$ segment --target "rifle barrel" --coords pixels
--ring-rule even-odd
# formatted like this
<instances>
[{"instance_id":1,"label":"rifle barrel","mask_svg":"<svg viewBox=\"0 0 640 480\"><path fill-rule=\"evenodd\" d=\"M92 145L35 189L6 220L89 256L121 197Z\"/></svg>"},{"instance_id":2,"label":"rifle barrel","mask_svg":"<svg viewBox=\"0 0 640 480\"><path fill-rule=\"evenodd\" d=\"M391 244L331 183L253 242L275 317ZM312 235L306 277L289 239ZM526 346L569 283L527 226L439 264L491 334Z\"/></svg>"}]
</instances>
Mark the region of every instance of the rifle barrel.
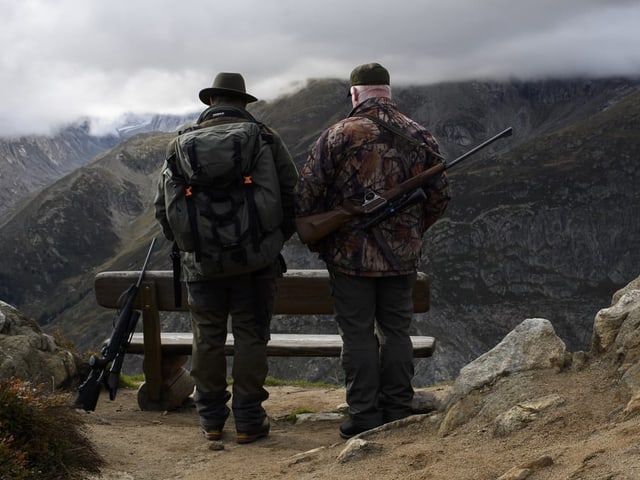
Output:
<instances>
[{"instance_id":1,"label":"rifle barrel","mask_svg":"<svg viewBox=\"0 0 640 480\"><path fill-rule=\"evenodd\" d=\"M146 270L151 255L153 250L156 239L155 236L152 240L149 248L138 279L136 284L136 288L139 288L143 279L145 270Z\"/></svg>"},{"instance_id":2,"label":"rifle barrel","mask_svg":"<svg viewBox=\"0 0 640 480\"><path fill-rule=\"evenodd\" d=\"M448 164L446 166L447 169L453 166L458 163L494 142L501 138L511 136L513 132L512 127L509 127L504 130L470 150L465 153Z\"/></svg>"},{"instance_id":3,"label":"rifle barrel","mask_svg":"<svg viewBox=\"0 0 640 480\"><path fill-rule=\"evenodd\" d=\"M380 219L390 215L387 204L415 189L427 185L429 179L443 172L501 138L511 136L513 132L512 126L483 142L449 163L442 160L424 171L393 187L387 191L378 195L387 202L379 202L372 207L355 210L346 210L342 207L325 212L296 218L295 222L299 237L303 243L313 244L341 227L352 218L363 214L370 215L375 214L372 220L364 224L371 227Z\"/></svg>"},{"instance_id":4,"label":"rifle barrel","mask_svg":"<svg viewBox=\"0 0 640 480\"><path fill-rule=\"evenodd\" d=\"M91 370L87 378L78 389L78 395L74 403L75 406L92 412L95 408L103 385L108 388L111 400L115 398L124 355L141 313L133 308L133 304L144 276L156 239L153 238L136 284L131 285L121 296L118 302L122 301L122 308L108 343L104 346L101 352L101 357L92 356L90 360ZM111 370L108 379L105 379L108 364L111 363Z\"/></svg>"}]
</instances>

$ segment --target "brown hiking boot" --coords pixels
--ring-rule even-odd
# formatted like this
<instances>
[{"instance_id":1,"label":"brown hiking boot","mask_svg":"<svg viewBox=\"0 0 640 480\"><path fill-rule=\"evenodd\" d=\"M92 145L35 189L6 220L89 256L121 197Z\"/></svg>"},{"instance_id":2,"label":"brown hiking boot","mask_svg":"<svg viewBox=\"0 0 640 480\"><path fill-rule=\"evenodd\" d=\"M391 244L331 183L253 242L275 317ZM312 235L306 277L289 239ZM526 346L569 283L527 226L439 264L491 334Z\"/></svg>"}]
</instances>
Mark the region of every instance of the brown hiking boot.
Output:
<instances>
[{"instance_id":1,"label":"brown hiking boot","mask_svg":"<svg viewBox=\"0 0 640 480\"><path fill-rule=\"evenodd\" d=\"M206 440L211 441L220 441L222 437L223 433L222 427L221 429L217 429L203 430L204 435Z\"/></svg>"},{"instance_id":2,"label":"brown hiking boot","mask_svg":"<svg viewBox=\"0 0 640 480\"><path fill-rule=\"evenodd\" d=\"M249 431L238 431L236 439L238 444L246 444L254 442L259 439L268 436L270 429L270 423L268 417L266 416L261 425Z\"/></svg>"}]
</instances>

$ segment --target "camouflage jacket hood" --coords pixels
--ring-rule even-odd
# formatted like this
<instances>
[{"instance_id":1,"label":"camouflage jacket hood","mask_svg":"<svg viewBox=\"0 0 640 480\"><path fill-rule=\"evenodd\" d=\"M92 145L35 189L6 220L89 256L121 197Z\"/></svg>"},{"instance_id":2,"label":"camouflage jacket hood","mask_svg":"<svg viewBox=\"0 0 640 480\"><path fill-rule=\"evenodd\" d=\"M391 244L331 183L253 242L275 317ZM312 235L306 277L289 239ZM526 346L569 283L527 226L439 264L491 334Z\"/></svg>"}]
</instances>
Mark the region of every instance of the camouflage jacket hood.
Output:
<instances>
[{"instance_id":1,"label":"camouflage jacket hood","mask_svg":"<svg viewBox=\"0 0 640 480\"><path fill-rule=\"evenodd\" d=\"M383 192L434 165L440 160L434 155L362 115L375 116L383 122L397 128L435 152L439 152L437 141L426 129L400 112L393 101L387 98L371 98L358 105L346 119L341 120L324 131L314 144L302 169L296 191L296 216L304 216L338 208L350 199L361 202L367 189ZM309 248L318 252L329 268L355 275L381 276L413 273L419 266L423 233L443 214L449 197L446 175L442 174L432 181L426 202L411 207L380 223L377 236L362 229L363 217L356 219Z\"/></svg>"}]
</instances>

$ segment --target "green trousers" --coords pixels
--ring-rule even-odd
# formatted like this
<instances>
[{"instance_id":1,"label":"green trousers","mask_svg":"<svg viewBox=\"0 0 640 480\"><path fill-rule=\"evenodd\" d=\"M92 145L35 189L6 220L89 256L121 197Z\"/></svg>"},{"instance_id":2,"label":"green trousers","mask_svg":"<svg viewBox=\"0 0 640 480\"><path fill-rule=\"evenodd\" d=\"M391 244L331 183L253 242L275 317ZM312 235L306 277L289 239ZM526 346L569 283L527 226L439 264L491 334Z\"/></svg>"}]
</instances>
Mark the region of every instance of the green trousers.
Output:
<instances>
[{"instance_id":1,"label":"green trousers","mask_svg":"<svg viewBox=\"0 0 640 480\"><path fill-rule=\"evenodd\" d=\"M248 431L261 424L266 415L261 403L269 397L264 385L268 370L266 348L275 297L275 275L272 267L252 274L208 281L189 282L187 286L193 333L192 363L191 374L196 386L195 400L202 427L207 430L221 427L230 413L226 402L232 397L232 407L237 431ZM231 396L227 389L227 366L224 348L229 325L234 337L234 352L232 370L233 383Z\"/></svg>"},{"instance_id":2,"label":"green trousers","mask_svg":"<svg viewBox=\"0 0 640 480\"><path fill-rule=\"evenodd\" d=\"M410 335L410 326L413 315L413 301L412 296L416 275L377 277L359 277L331 271L331 286L337 323L343 342L341 360L345 375L346 397L351 418L355 425L370 428L410 415L413 396L412 378L414 374L413 351Z\"/></svg>"}]
</instances>

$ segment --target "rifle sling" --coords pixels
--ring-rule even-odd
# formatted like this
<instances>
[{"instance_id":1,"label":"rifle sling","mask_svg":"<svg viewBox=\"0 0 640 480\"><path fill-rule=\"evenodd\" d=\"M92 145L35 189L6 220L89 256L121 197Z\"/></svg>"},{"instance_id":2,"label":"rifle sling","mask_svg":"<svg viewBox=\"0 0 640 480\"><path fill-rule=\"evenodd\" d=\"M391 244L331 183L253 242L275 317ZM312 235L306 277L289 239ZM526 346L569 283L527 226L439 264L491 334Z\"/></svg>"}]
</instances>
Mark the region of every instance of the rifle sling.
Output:
<instances>
[{"instance_id":1,"label":"rifle sling","mask_svg":"<svg viewBox=\"0 0 640 480\"><path fill-rule=\"evenodd\" d=\"M379 226L373 226L370 230L374 237L385 258L394 270L399 271L401 267L396 257L391 248L387 242L384 238L380 230Z\"/></svg>"},{"instance_id":2,"label":"rifle sling","mask_svg":"<svg viewBox=\"0 0 640 480\"><path fill-rule=\"evenodd\" d=\"M439 158L444 160L443 156L429 148L427 144L419 141L412 137L408 135L399 128L393 125L387 123L375 116L367 114L358 114L354 116L366 118L408 141L410 143L421 148L425 148L430 154L434 155Z\"/></svg>"},{"instance_id":3,"label":"rifle sling","mask_svg":"<svg viewBox=\"0 0 640 480\"><path fill-rule=\"evenodd\" d=\"M180 307L182 304L182 289L180 279L181 270L181 266L180 251L176 242L174 240L172 247L172 251L170 257L172 261L173 279L174 299L174 303L176 307Z\"/></svg>"},{"instance_id":4,"label":"rifle sling","mask_svg":"<svg viewBox=\"0 0 640 480\"><path fill-rule=\"evenodd\" d=\"M375 116L367 114L358 114L357 116L366 118L388 130L412 144L420 148L424 148L430 153L440 158L444 158L442 156L432 151L425 142L420 142L414 138L409 136L399 128L383 121L379 118ZM398 270L401 268L397 259L391 248L383 236L378 226L376 225L369 229L373 235L385 258L389 263L393 269Z\"/></svg>"}]
</instances>

